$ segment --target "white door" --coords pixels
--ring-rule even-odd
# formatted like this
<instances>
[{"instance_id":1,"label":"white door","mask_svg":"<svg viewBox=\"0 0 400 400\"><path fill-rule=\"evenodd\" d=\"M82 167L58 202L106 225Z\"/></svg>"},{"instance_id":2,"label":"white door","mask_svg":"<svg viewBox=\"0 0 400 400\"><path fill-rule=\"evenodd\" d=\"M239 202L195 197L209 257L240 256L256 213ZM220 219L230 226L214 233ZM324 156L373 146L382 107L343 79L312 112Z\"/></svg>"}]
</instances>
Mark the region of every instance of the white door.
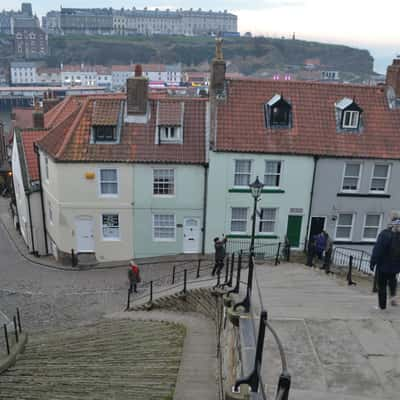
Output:
<instances>
[{"instance_id":1,"label":"white door","mask_svg":"<svg viewBox=\"0 0 400 400\"><path fill-rule=\"evenodd\" d=\"M183 236L183 253L200 253L200 218L184 218Z\"/></svg>"},{"instance_id":2,"label":"white door","mask_svg":"<svg viewBox=\"0 0 400 400\"><path fill-rule=\"evenodd\" d=\"M94 244L93 225L93 221L92 217L84 216L80 216L82 217L77 217L75 221L76 229L77 248L77 252L94 252Z\"/></svg>"}]
</instances>

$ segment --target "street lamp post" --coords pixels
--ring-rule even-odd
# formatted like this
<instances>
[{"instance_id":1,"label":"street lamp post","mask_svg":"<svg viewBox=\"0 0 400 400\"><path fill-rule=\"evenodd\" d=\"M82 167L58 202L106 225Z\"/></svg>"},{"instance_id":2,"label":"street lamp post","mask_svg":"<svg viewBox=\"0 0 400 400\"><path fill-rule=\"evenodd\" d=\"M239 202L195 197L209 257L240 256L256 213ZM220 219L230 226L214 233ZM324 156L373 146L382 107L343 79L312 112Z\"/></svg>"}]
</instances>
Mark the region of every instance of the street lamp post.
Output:
<instances>
[{"instance_id":1,"label":"street lamp post","mask_svg":"<svg viewBox=\"0 0 400 400\"><path fill-rule=\"evenodd\" d=\"M252 195L254 199L254 204L252 220L252 231L251 238L250 247L249 251L251 256L254 256L254 251L255 231L256 221L257 207L257 203L261 195L262 190L264 186L259 180L258 176L257 176L255 181L249 185L251 192Z\"/></svg>"},{"instance_id":2,"label":"street lamp post","mask_svg":"<svg viewBox=\"0 0 400 400\"><path fill-rule=\"evenodd\" d=\"M264 185L260 182L257 175L257 177L255 181L249 185L252 195L254 199L253 220L252 225L252 232L249 253L249 270L247 280L247 285L246 296L243 301L236 304L233 309L236 310L238 307L243 306L245 312L249 312L250 308L252 287L253 278L254 262L254 249L255 231L257 208L257 203L261 195L262 189Z\"/></svg>"}]
</instances>

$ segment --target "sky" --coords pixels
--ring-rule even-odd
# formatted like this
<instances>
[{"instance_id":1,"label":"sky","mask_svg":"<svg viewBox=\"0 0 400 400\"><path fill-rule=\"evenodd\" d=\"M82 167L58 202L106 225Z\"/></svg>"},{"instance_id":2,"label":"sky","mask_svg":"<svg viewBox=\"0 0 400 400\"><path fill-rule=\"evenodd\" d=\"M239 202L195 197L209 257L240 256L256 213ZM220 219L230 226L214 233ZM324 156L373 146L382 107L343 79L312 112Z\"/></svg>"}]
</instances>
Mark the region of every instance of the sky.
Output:
<instances>
[{"instance_id":1,"label":"sky","mask_svg":"<svg viewBox=\"0 0 400 400\"><path fill-rule=\"evenodd\" d=\"M312 40L347 45L369 50L375 59L375 71L384 73L387 66L396 55L400 53L400 25L397 20L400 13L400 0L335 0L331 1L323 0L204 0L200 1L188 0L141 0L137 1L117 0L87 0L83 3L79 0L60 0L59 5L52 0L31 0L34 12L39 16L45 15L48 10L59 9L61 5L65 7L97 7L130 8L134 6L140 10L144 7L165 9L188 8L219 11L227 10L238 15L238 27L241 34L248 31L254 34L276 37L291 37L294 31L297 39ZM19 9L21 2L14 0L1 0L0 9Z\"/></svg>"}]
</instances>

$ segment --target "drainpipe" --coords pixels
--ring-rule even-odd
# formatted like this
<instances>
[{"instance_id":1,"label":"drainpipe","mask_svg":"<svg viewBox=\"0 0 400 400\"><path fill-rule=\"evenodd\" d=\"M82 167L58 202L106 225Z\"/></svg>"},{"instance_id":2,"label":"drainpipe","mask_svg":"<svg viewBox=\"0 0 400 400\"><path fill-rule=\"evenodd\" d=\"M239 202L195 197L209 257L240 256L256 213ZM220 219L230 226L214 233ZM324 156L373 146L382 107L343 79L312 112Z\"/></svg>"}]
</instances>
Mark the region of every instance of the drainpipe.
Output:
<instances>
[{"instance_id":1,"label":"drainpipe","mask_svg":"<svg viewBox=\"0 0 400 400\"><path fill-rule=\"evenodd\" d=\"M32 221L31 206L30 197L31 193L29 192L25 192L27 197L28 206L29 218L30 229L32 248L32 254L36 255L35 247L34 242L34 238Z\"/></svg>"},{"instance_id":2,"label":"drainpipe","mask_svg":"<svg viewBox=\"0 0 400 400\"><path fill-rule=\"evenodd\" d=\"M203 216L202 237L202 255L206 254L205 253L205 249L206 229L206 225L207 209L207 205L208 185L208 172L209 164L207 163L208 164L204 164L204 180L203 201Z\"/></svg>"},{"instance_id":3,"label":"drainpipe","mask_svg":"<svg viewBox=\"0 0 400 400\"><path fill-rule=\"evenodd\" d=\"M314 189L315 183L315 179L317 164L319 157L320 156L314 156L314 165L312 183L310 195L310 201L308 214L308 218L306 232L306 238L304 245L304 251L308 250L306 249L308 238L310 225L311 219L311 214L313 199Z\"/></svg>"},{"instance_id":4,"label":"drainpipe","mask_svg":"<svg viewBox=\"0 0 400 400\"><path fill-rule=\"evenodd\" d=\"M39 150L36 144L34 146L34 150L37 156L38 169L39 173L39 181L40 193L41 205L42 213L43 227L44 235L45 247L46 255L50 254L49 253L48 249L47 234L46 220L45 215L45 211L43 195L43 190L41 172L40 157Z\"/></svg>"}]
</instances>

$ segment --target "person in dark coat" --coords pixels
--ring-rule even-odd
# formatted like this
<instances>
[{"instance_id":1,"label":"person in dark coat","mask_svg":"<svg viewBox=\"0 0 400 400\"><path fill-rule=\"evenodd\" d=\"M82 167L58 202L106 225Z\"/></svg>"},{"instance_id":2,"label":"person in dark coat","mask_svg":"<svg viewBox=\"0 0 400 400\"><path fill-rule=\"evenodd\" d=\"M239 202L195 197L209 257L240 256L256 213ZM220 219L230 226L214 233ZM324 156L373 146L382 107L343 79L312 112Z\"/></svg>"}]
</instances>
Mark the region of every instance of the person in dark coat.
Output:
<instances>
[{"instance_id":1,"label":"person in dark coat","mask_svg":"<svg viewBox=\"0 0 400 400\"><path fill-rule=\"evenodd\" d=\"M390 304L393 306L397 306L396 296L397 286L397 275L400 271L400 213L393 213L389 227L381 232L378 237L374 247L371 259L370 266L372 270L376 268L378 287L378 298L379 308L382 310L386 309L387 301L387 286L389 286L390 294Z\"/></svg>"},{"instance_id":2,"label":"person in dark coat","mask_svg":"<svg viewBox=\"0 0 400 400\"><path fill-rule=\"evenodd\" d=\"M215 263L214 267L212 271L212 275L215 275L216 271L218 276L219 273L220 274L224 266L224 261L226 254L226 245L227 239L225 236L221 241L218 236L215 239L214 237L215 258Z\"/></svg>"},{"instance_id":3,"label":"person in dark coat","mask_svg":"<svg viewBox=\"0 0 400 400\"><path fill-rule=\"evenodd\" d=\"M132 259L129 264L128 276L130 284L130 288L129 289L131 293L133 292L137 293L137 284L141 282L139 269L138 267Z\"/></svg>"},{"instance_id":4,"label":"person in dark coat","mask_svg":"<svg viewBox=\"0 0 400 400\"><path fill-rule=\"evenodd\" d=\"M310 267L313 267L313 263L316 252L316 235L312 235L314 236L310 236L310 238L308 242L307 251L307 260L306 265Z\"/></svg>"},{"instance_id":5,"label":"person in dark coat","mask_svg":"<svg viewBox=\"0 0 400 400\"><path fill-rule=\"evenodd\" d=\"M324 260L323 269L325 269L326 273L329 273L330 270L331 260L333 249L333 242L328 233L324 231L323 232L324 236L325 234L325 239L326 243L325 248Z\"/></svg>"}]
</instances>

